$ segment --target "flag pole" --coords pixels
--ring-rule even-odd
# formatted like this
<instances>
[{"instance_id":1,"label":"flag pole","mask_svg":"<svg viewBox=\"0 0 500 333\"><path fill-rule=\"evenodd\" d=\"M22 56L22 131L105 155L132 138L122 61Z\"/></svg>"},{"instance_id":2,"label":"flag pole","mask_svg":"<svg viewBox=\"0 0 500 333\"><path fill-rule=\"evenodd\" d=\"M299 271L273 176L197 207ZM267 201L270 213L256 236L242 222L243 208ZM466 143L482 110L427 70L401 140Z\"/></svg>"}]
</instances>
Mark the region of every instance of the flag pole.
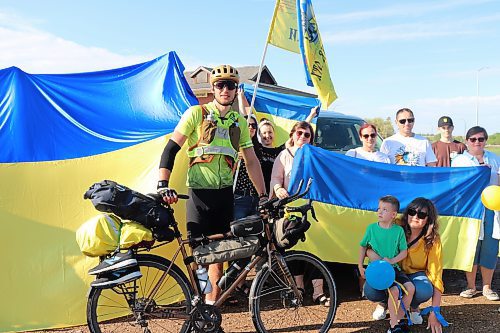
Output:
<instances>
[{"instance_id":1,"label":"flag pole","mask_svg":"<svg viewBox=\"0 0 500 333\"><path fill-rule=\"evenodd\" d=\"M252 115L256 96L257 91L260 80L263 67L269 43L269 40L273 30L274 22L278 8L280 0L277 0L275 8L273 14L271 22L270 28L263 53L254 89L250 106L249 116ZM241 161L242 160L238 160L238 161L234 177L233 186L233 193L234 193L236 186L238 178Z\"/></svg>"}]
</instances>

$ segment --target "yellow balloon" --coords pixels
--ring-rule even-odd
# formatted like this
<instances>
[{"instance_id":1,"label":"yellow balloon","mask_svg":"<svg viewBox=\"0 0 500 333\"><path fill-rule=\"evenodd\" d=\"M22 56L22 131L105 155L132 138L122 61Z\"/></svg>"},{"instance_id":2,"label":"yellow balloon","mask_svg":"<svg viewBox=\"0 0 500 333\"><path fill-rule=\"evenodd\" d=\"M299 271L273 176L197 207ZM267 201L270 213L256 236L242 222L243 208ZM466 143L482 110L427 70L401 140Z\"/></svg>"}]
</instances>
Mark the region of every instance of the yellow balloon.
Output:
<instances>
[{"instance_id":1,"label":"yellow balloon","mask_svg":"<svg viewBox=\"0 0 500 333\"><path fill-rule=\"evenodd\" d=\"M494 185L490 185L484 189L481 195L481 200L484 206L489 209L491 210L495 210L499 211L500 209L500 186Z\"/></svg>"}]
</instances>

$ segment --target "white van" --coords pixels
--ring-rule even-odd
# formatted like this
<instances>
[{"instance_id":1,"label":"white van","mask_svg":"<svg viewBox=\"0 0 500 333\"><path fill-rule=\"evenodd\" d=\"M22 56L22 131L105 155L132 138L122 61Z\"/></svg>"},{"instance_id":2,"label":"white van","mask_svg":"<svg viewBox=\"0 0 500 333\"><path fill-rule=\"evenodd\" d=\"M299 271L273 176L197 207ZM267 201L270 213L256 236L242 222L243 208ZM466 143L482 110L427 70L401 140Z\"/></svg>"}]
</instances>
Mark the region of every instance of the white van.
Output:
<instances>
[{"instance_id":1,"label":"white van","mask_svg":"<svg viewBox=\"0 0 500 333\"><path fill-rule=\"evenodd\" d=\"M362 118L331 111L326 111L322 110L318 117L316 125L315 146L344 154L350 149L363 146L359 137L359 128L366 123ZM379 149L383 139L379 136L377 139L377 149Z\"/></svg>"}]
</instances>

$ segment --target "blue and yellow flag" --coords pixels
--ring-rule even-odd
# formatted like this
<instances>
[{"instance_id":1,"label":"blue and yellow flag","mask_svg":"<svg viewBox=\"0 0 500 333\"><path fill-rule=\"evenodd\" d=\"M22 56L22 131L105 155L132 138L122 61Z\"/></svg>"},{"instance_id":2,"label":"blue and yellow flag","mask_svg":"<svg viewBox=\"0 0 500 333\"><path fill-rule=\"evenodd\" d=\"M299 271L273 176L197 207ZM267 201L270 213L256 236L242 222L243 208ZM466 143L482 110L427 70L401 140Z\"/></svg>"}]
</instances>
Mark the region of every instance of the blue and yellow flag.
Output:
<instances>
[{"instance_id":1,"label":"blue and yellow flag","mask_svg":"<svg viewBox=\"0 0 500 333\"><path fill-rule=\"evenodd\" d=\"M98 213L88 200L83 200L83 194L91 184L106 179L111 179L145 193L155 191L160 157L170 134L187 108L197 102L183 74L184 68L174 51L148 62L124 68L88 73L53 75L32 75L14 67L0 70L0 221L2 228L0 285L4 286L0 306L0 332L21 331L85 324L86 295L92 278L86 271L98 263L97 258L88 258L81 254L75 239L75 232L81 224ZM181 193L185 193L185 169L187 158L184 153L179 153L179 169L173 168L177 176L173 181ZM178 217L184 216L184 206L179 204L175 211ZM167 248L161 252L172 251Z\"/></svg>"},{"instance_id":2,"label":"blue and yellow flag","mask_svg":"<svg viewBox=\"0 0 500 333\"><path fill-rule=\"evenodd\" d=\"M274 11L273 17L267 39L268 43L280 48L296 53L300 53L298 42L297 7L296 0L277 0Z\"/></svg>"},{"instance_id":3,"label":"blue and yellow flag","mask_svg":"<svg viewBox=\"0 0 500 333\"><path fill-rule=\"evenodd\" d=\"M310 86L314 86L324 108L327 108L337 97L330 75L329 69L326 56L320 34L318 25L314 13L311 0L297 0L298 13L299 47L303 59L306 75L306 83Z\"/></svg>"},{"instance_id":4,"label":"blue and yellow flag","mask_svg":"<svg viewBox=\"0 0 500 333\"><path fill-rule=\"evenodd\" d=\"M392 195L399 198L403 210L415 197L425 197L433 201L439 213L439 229L443 246L443 263L445 268L469 271L472 265L484 207L480 199L482 190L489 184L489 168L472 167L468 168L436 168L401 166L367 161L342 155L309 145L296 152L289 191L294 192L301 179L313 178L312 186L307 198L313 199L319 223L313 223L307 235L308 239L305 243L299 243L301 248L311 251L326 261L357 263L359 244L367 225L377 220L378 199L385 195Z\"/></svg>"}]
</instances>

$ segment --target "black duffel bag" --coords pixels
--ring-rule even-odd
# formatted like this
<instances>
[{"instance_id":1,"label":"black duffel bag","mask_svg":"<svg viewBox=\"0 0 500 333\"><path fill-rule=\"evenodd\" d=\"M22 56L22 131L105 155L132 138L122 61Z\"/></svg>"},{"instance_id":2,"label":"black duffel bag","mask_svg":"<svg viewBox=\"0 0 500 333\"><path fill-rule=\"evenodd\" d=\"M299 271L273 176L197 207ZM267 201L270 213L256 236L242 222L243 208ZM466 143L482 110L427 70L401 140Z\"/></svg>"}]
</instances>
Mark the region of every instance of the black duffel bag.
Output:
<instances>
[{"instance_id":1,"label":"black duffel bag","mask_svg":"<svg viewBox=\"0 0 500 333\"><path fill-rule=\"evenodd\" d=\"M155 238L159 241L172 241L174 238L174 231L169 227L174 220L172 212L160 203L161 198L155 197L155 195L145 195L110 180L105 180L94 184L84 193L84 199L90 199L97 210L104 212L112 213L123 219L135 221L143 225L152 231Z\"/></svg>"}]
</instances>

